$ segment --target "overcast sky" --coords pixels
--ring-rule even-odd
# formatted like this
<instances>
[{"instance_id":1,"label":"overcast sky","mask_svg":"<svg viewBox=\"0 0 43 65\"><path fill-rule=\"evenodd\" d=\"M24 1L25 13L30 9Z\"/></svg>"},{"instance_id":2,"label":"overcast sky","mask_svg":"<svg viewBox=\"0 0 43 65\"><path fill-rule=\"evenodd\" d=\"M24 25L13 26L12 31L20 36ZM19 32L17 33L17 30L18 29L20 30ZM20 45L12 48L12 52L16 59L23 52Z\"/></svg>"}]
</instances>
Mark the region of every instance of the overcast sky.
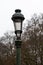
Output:
<instances>
[{"instance_id":1,"label":"overcast sky","mask_svg":"<svg viewBox=\"0 0 43 65\"><path fill-rule=\"evenodd\" d=\"M23 14L24 14L25 18L25 22L24 20L25 24L27 19L29 20L31 16L35 13L40 14L38 13L43 13L43 0L0 0L0 36L2 36L5 32L13 30L11 31L14 31L14 28L13 23L11 19L11 18L14 13L15 9L21 9Z\"/></svg>"}]
</instances>

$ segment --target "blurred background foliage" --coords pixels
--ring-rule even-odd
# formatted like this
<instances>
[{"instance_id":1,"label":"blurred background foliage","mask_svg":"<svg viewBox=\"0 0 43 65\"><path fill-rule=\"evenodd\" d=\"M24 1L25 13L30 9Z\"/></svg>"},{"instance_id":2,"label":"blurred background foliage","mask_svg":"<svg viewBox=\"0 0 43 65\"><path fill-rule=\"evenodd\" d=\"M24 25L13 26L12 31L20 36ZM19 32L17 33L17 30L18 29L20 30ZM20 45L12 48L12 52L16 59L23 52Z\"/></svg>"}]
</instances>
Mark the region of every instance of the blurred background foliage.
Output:
<instances>
[{"instance_id":1,"label":"blurred background foliage","mask_svg":"<svg viewBox=\"0 0 43 65\"><path fill-rule=\"evenodd\" d=\"M22 38L21 36L22 41L21 52L21 65L43 65L43 14L37 15L38 14L34 14L30 20L27 20L28 24L27 24L26 28L24 27L25 30L24 31L22 34ZM16 65L16 52L15 41L15 37L16 39L14 32L10 31L11 32L6 32L3 37L0 38L0 65Z\"/></svg>"}]
</instances>

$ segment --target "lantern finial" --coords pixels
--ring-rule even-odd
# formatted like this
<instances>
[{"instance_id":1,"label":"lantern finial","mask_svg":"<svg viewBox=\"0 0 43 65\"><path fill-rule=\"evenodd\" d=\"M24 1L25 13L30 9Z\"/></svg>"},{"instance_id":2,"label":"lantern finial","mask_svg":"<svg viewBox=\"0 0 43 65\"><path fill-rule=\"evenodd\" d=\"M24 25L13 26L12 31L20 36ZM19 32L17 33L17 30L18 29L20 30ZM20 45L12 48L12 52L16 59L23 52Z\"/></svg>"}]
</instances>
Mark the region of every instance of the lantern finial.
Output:
<instances>
[{"instance_id":1,"label":"lantern finial","mask_svg":"<svg viewBox=\"0 0 43 65\"><path fill-rule=\"evenodd\" d=\"M15 12L18 13L19 12L20 14L21 10L20 9L16 9Z\"/></svg>"}]
</instances>

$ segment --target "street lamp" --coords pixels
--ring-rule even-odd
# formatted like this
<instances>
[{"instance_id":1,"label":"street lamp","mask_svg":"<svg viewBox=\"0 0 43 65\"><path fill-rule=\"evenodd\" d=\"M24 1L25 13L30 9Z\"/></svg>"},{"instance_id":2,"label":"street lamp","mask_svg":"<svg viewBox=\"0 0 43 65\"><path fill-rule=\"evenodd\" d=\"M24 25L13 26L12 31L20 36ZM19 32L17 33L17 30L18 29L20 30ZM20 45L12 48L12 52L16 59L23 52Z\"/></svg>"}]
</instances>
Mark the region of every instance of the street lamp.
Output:
<instances>
[{"instance_id":1,"label":"street lamp","mask_svg":"<svg viewBox=\"0 0 43 65\"><path fill-rule=\"evenodd\" d=\"M12 17L13 22L15 27L15 33L17 37L20 37L22 32L22 23L25 18L24 17L22 13L21 15L21 10L20 9L16 9L15 12L15 13Z\"/></svg>"},{"instance_id":2,"label":"street lamp","mask_svg":"<svg viewBox=\"0 0 43 65\"><path fill-rule=\"evenodd\" d=\"M15 32L17 39L15 41L16 48L16 52L17 56L16 54L16 59L17 65L21 65L21 41L22 43L21 39L22 27L23 20L25 19L23 14L21 14L21 10L20 9L16 9L15 12L15 13L12 17L13 22L15 27Z\"/></svg>"}]
</instances>

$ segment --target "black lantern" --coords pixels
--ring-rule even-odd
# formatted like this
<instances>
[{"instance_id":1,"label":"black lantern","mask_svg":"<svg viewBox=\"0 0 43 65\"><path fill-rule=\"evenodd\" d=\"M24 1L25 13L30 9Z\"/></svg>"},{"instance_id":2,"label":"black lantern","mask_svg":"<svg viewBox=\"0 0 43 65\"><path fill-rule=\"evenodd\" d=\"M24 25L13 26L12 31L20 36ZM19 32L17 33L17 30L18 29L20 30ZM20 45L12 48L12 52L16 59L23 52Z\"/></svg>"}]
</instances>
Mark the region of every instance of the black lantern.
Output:
<instances>
[{"instance_id":1,"label":"black lantern","mask_svg":"<svg viewBox=\"0 0 43 65\"><path fill-rule=\"evenodd\" d=\"M15 27L15 33L17 37L20 37L22 32L22 23L24 19L25 19L23 14L21 14L21 10L20 9L16 9L15 12L15 13L12 17L13 22Z\"/></svg>"}]
</instances>

